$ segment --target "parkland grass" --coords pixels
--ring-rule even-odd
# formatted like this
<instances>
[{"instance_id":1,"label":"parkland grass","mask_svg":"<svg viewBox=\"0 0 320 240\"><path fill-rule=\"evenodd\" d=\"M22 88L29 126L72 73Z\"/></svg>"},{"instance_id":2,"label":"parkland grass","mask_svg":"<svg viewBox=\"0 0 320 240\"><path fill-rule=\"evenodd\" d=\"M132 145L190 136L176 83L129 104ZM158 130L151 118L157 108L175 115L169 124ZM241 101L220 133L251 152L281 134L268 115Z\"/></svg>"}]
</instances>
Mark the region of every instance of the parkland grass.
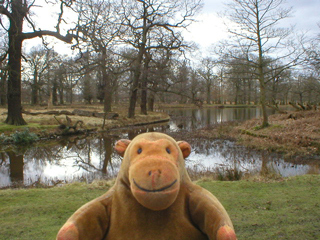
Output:
<instances>
[{"instance_id":1,"label":"parkland grass","mask_svg":"<svg viewBox=\"0 0 320 240\"><path fill-rule=\"evenodd\" d=\"M296 240L307 239L320 239L320 175L306 175L281 180L264 182L263 181L243 180L234 182L220 181L198 181L197 184L209 190L220 200L228 212L233 222L239 240L284 239ZM75 183L58 187L50 188L16 189L0 190L0 240L6 240L22 239L27 240L54 240L59 229L72 213L85 203L103 194L113 184L108 182L100 182L93 184Z\"/></svg>"}]
</instances>

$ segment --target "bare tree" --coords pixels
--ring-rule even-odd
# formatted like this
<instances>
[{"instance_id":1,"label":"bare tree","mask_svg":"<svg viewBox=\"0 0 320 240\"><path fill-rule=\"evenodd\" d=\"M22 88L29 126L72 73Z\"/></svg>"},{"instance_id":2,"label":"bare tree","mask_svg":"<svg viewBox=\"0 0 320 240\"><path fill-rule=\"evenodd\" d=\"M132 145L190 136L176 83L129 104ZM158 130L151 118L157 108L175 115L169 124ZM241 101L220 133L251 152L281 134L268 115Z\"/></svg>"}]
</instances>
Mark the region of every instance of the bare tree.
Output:
<instances>
[{"instance_id":1,"label":"bare tree","mask_svg":"<svg viewBox=\"0 0 320 240\"><path fill-rule=\"evenodd\" d=\"M266 110L266 83L271 80L268 78L267 65L273 62L283 62L278 71L279 74L290 67L297 63L297 58L302 55L300 54L292 41L287 38L292 34L292 29L288 28L281 28L277 26L280 21L290 16L291 12L291 8L281 8L285 0L231 0L231 3L227 4L228 9L225 15L234 23L228 25L228 30L234 37L235 42L227 45L234 48L227 53L236 59L239 55L239 52L242 52L241 56L246 55L246 63L256 69L256 78L258 79L260 88L260 100L263 116L262 128L268 126L268 116ZM267 57L272 55L272 59Z\"/></svg>"},{"instance_id":2,"label":"bare tree","mask_svg":"<svg viewBox=\"0 0 320 240\"><path fill-rule=\"evenodd\" d=\"M89 104L91 104L95 94L94 95L94 91L95 83L91 80L96 78L94 76L95 72L90 71L90 61L89 63L90 54L89 52L85 52L82 56L80 64L81 64L84 71L81 75L81 79L80 90L81 90L83 99Z\"/></svg>"},{"instance_id":3,"label":"bare tree","mask_svg":"<svg viewBox=\"0 0 320 240\"><path fill-rule=\"evenodd\" d=\"M133 77L131 86L129 108L128 113L128 117L132 119L135 115L135 109L138 91L142 84L143 92L143 101L147 100L146 91L146 84L144 81L140 86L141 80L146 77L142 73L146 73L148 66L148 62L150 58L150 50L157 48L165 48L178 49L182 47L182 36L180 30L187 27L193 20L194 16L201 6L201 0L179 0L175 1L167 0L161 0L157 1L151 0L122 0L121 5L122 9L120 13L124 20L122 24L123 30L126 34L123 38L124 42L137 50L137 56L134 63Z\"/></svg>"},{"instance_id":4,"label":"bare tree","mask_svg":"<svg viewBox=\"0 0 320 240\"><path fill-rule=\"evenodd\" d=\"M289 80L291 77L291 71L292 70L288 69L284 71L281 68L281 64L280 62L280 66L276 63L278 62L273 62L273 63L269 65L267 70L268 74L267 78L272 80L270 80L270 82L267 87L267 98L270 103L274 105L276 103L280 101L281 102L285 102L284 98L286 94L287 93L291 90L291 86L288 85Z\"/></svg>"},{"instance_id":5,"label":"bare tree","mask_svg":"<svg viewBox=\"0 0 320 240\"><path fill-rule=\"evenodd\" d=\"M80 72L79 66L73 58L68 58L68 57L62 60L63 66L65 70L64 79L62 87L64 90L66 94L66 101L69 103L73 103L73 99L74 91L75 87L78 85L80 78L81 73Z\"/></svg>"},{"instance_id":6,"label":"bare tree","mask_svg":"<svg viewBox=\"0 0 320 240\"><path fill-rule=\"evenodd\" d=\"M56 82L59 75L61 75L61 71L59 70L62 63L62 56L53 50L51 49L47 49L46 54L47 63L46 70L44 74L45 83L45 87L42 87L41 90L40 100L42 103L43 97L43 96L47 96L48 98L48 105L57 104L58 102L57 90L57 86L58 86Z\"/></svg>"},{"instance_id":7,"label":"bare tree","mask_svg":"<svg viewBox=\"0 0 320 240\"><path fill-rule=\"evenodd\" d=\"M149 89L148 96L148 111L154 111L154 106L157 93L161 91L165 91L170 84L168 81L170 74L170 65L172 64L171 60L173 54L171 50L172 49L166 48L168 49L157 49L153 52L149 70L148 71L148 79L147 79L149 84L148 91Z\"/></svg>"},{"instance_id":8,"label":"bare tree","mask_svg":"<svg viewBox=\"0 0 320 240\"><path fill-rule=\"evenodd\" d=\"M188 98L190 98L189 91L189 83L191 82L190 78L190 74L192 70L187 60L181 61L176 61L178 60L174 61L174 65L171 70L171 80L172 84L171 84L167 87L168 91L173 93L179 96L179 103L183 104L187 102Z\"/></svg>"},{"instance_id":9,"label":"bare tree","mask_svg":"<svg viewBox=\"0 0 320 240\"><path fill-rule=\"evenodd\" d=\"M308 47L306 47L306 54L307 62L308 66L314 74L318 77L320 77L320 34L319 34L314 38L309 41L309 43L310 43ZM320 23L319 25L319 31L320 29Z\"/></svg>"},{"instance_id":10,"label":"bare tree","mask_svg":"<svg viewBox=\"0 0 320 240\"><path fill-rule=\"evenodd\" d=\"M95 52L97 56L95 59L91 59L90 65L86 67L86 71L95 69L100 71L102 79L102 83L104 88L104 112L110 112L111 110L114 89L112 87L112 79L110 75L110 70L113 63L112 54L113 48L120 32L120 24L118 23L117 14L114 13L117 12L115 1L107 0L82 0L77 2L78 9L79 13L78 26L79 43L79 47L83 49L87 52Z\"/></svg>"},{"instance_id":11,"label":"bare tree","mask_svg":"<svg viewBox=\"0 0 320 240\"><path fill-rule=\"evenodd\" d=\"M191 100L196 106L201 107L203 102L203 100L199 95L202 89L200 77L197 71L193 69L190 69L190 82L188 88L191 96Z\"/></svg>"},{"instance_id":12,"label":"bare tree","mask_svg":"<svg viewBox=\"0 0 320 240\"><path fill-rule=\"evenodd\" d=\"M221 104L221 103L224 104L226 100L225 91L225 84L227 67L223 59L219 59L221 60L217 61L216 68L217 66L217 73L218 91L218 97L217 102Z\"/></svg>"},{"instance_id":13,"label":"bare tree","mask_svg":"<svg viewBox=\"0 0 320 240\"><path fill-rule=\"evenodd\" d=\"M214 79L215 81L216 77L213 71L216 63L212 58L207 58L209 57L202 59L201 64L201 68L199 69L199 73L202 78L204 79L206 88L206 98L207 104L210 104L212 100L211 91L212 93L212 88L214 84Z\"/></svg>"},{"instance_id":14,"label":"bare tree","mask_svg":"<svg viewBox=\"0 0 320 240\"><path fill-rule=\"evenodd\" d=\"M28 84L30 85L31 89L31 104L35 105L39 104L39 99L40 91L44 81L43 76L47 67L48 60L47 57L48 56L45 49L38 46L31 49L31 51L26 55L27 63L29 67L30 71L30 76L27 77Z\"/></svg>"},{"instance_id":15,"label":"bare tree","mask_svg":"<svg viewBox=\"0 0 320 240\"><path fill-rule=\"evenodd\" d=\"M3 24L1 25L7 32L9 41L8 42L8 46L6 54L8 54L8 70L9 74L8 81L8 115L5 121L7 124L16 125L25 125L26 123L22 116L21 93L21 69L22 47L22 42L27 39L31 39L37 37L41 37L46 35L54 37L70 44L74 36L68 33L65 36L60 33L60 24L64 21L63 14L64 7L71 7L73 0L55 0L50 2L60 3L60 7L61 11L58 17L56 28L56 31L42 30L37 29L31 17L30 11L33 6L36 6L35 1L19 0L4 0L0 2L0 17L5 16L8 22L7 26ZM32 27L33 31L29 32L23 32L23 25L26 20ZM42 1L41 7L49 4L48 1Z\"/></svg>"}]
</instances>

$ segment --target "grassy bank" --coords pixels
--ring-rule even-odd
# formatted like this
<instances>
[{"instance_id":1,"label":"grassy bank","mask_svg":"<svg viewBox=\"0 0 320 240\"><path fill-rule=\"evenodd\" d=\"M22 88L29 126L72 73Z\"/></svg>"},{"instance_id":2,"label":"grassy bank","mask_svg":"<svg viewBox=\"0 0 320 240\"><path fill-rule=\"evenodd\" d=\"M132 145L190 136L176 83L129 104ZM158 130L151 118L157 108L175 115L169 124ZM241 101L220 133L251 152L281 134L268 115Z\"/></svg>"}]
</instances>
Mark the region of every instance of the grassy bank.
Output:
<instances>
[{"instance_id":1,"label":"grassy bank","mask_svg":"<svg viewBox=\"0 0 320 240\"><path fill-rule=\"evenodd\" d=\"M239 239L261 240L280 239L320 239L320 206L319 202L320 196L320 175L307 175L271 182L240 181L236 182L201 181L197 183L212 192L224 205L232 219ZM69 216L79 207L90 200L104 193L110 184L102 182L88 185L77 183L60 187L41 189L0 190L0 240L11 239L38 240L55 239L56 233Z\"/></svg>"},{"instance_id":2,"label":"grassy bank","mask_svg":"<svg viewBox=\"0 0 320 240\"><path fill-rule=\"evenodd\" d=\"M320 110L314 111L308 111L290 112L282 114L276 114L269 116L269 120L270 126L265 128L260 128L261 124L261 119L253 119L240 123L230 123L218 124L202 130L198 132L198 136L209 138L230 138L235 140L240 144L249 147L257 149L283 153L286 157L299 156L309 156L320 155Z\"/></svg>"},{"instance_id":3,"label":"grassy bank","mask_svg":"<svg viewBox=\"0 0 320 240\"><path fill-rule=\"evenodd\" d=\"M27 127L32 132L37 133L42 138L50 136L65 134L65 129L60 129L59 127L60 123L67 125L66 114L44 114L49 111L64 112L71 112L75 109L92 113L94 112L103 114L103 104L97 104L88 105L82 104L73 104L75 105L57 106L47 109L46 107L34 106L25 106L24 110L30 114L23 113L23 117L28 124L23 126L16 126L5 124L4 122L7 116L7 108L0 108L0 134L7 136L17 131L24 131ZM150 123L155 123L161 121L169 121L169 116L163 112L148 112L148 115L140 114L140 111L137 107L135 118L127 118L127 106L114 105L113 112L118 114L118 117L111 119L107 119L104 121L103 117L68 115L71 120L71 127L78 121L82 121L83 125L77 125L76 129L82 132L86 132L88 130L92 130L96 131L105 130L116 128L128 127L138 125L142 125ZM68 133L71 133L75 130L71 129ZM33 114L40 114L38 115L31 115Z\"/></svg>"}]
</instances>

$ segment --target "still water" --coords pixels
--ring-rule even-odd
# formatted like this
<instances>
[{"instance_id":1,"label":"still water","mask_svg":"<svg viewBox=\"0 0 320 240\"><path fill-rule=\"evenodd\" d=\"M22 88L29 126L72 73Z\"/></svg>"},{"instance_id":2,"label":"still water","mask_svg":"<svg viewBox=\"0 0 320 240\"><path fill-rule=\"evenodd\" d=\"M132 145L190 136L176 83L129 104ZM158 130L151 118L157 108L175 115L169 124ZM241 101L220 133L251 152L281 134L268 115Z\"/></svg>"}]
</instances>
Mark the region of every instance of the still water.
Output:
<instances>
[{"instance_id":1,"label":"still water","mask_svg":"<svg viewBox=\"0 0 320 240\"><path fill-rule=\"evenodd\" d=\"M260 108L231 108L217 109L212 108L208 109L172 109L168 111L172 120L166 124L127 129L123 129L85 138L78 136L53 142L42 143L27 149L13 149L0 152L0 188L26 185L53 185L75 181L85 181L90 182L96 179L110 179L116 176L121 163L121 158L112 150L116 141L122 138L131 139L139 133L150 131L164 132L172 136L177 140L186 140L192 145L192 153L186 160L186 165L190 174L194 178L201 176L210 176L225 172L237 173L242 175L253 174L265 174L270 173L285 176L289 176L313 173L319 173L319 164L315 161L308 161L308 164L299 164L284 160L278 155L254 151L237 145L230 141L222 140L208 140L193 138L191 133L206 126L226 121L244 120L260 116Z\"/></svg>"}]
</instances>

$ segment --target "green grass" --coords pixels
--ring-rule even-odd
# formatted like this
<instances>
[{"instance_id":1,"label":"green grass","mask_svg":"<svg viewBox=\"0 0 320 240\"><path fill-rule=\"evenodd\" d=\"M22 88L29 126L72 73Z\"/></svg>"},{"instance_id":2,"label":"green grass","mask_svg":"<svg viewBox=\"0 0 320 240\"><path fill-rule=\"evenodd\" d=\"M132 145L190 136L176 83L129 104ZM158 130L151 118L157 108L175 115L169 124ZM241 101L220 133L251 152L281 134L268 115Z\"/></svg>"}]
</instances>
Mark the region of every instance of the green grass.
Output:
<instances>
[{"instance_id":1,"label":"green grass","mask_svg":"<svg viewBox=\"0 0 320 240\"><path fill-rule=\"evenodd\" d=\"M243 239L269 239L320 239L320 175L306 175L273 182L257 182L244 180L235 182L201 181L197 183L212 192L224 205L233 221L239 240ZM0 190L0 239L7 240L23 239L28 240L37 240L54 239L59 229L69 216L83 204L104 193L109 185L102 184L90 185L76 183L60 187L40 189Z\"/></svg>"},{"instance_id":2,"label":"green grass","mask_svg":"<svg viewBox=\"0 0 320 240\"><path fill-rule=\"evenodd\" d=\"M320 175L307 175L292 178L279 182L264 183L264 182L241 181L233 182L201 182L198 184L207 189L218 197L227 210L234 224L238 239L248 239L252 240L257 239L286 239L290 240L299 239L320 239Z\"/></svg>"},{"instance_id":3,"label":"green grass","mask_svg":"<svg viewBox=\"0 0 320 240\"><path fill-rule=\"evenodd\" d=\"M28 240L39 240L54 239L59 229L71 214L83 204L102 194L106 191L107 187L103 188L99 187L91 187L90 185L82 184L71 184L63 187L30 189L12 190L0 190L0 240L15 240L21 239Z\"/></svg>"},{"instance_id":4,"label":"green grass","mask_svg":"<svg viewBox=\"0 0 320 240\"><path fill-rule=\"evenodd\" d=\"M59 125L41 125L36 123L32 123L25 125L19 126L11 125L3 123L0 123L0 133L5 132L11 132L23 130L26 128L35 129L43 129L54 128L58 126Z\"/></svg>"}]
</instances>

